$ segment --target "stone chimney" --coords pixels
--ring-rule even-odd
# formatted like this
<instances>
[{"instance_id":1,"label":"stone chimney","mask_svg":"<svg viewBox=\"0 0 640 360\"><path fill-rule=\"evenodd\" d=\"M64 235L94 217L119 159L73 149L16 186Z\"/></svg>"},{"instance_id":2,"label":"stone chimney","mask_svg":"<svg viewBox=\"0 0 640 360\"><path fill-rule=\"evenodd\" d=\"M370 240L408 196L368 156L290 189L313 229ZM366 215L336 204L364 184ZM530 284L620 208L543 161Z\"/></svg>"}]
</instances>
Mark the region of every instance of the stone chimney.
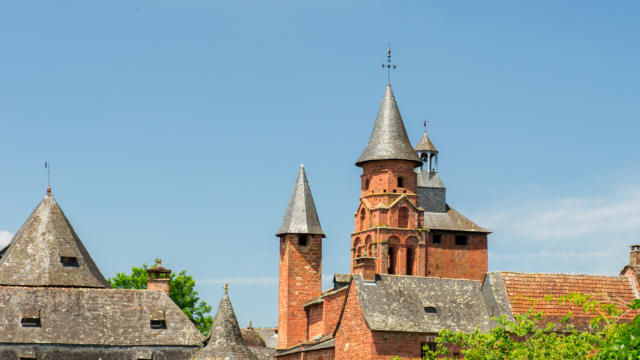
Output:
<instances>
[{"instance_id":1,"label":"stone chimney","mask_svg":"<svg viewBox=\"0 0 640 360\"><path fill-rule=\"evenodd\" d=\"M375 268L376 266L374 257L369 257L365 250L364 256L354 259L355 264L354 265L354 274L358 274L361 275L364 281L375 281Z\"/></svg>"},{"instance_id":2,"label":"stone chimney","mask_svg":"<svg viewBox=\"0 0 640 360\"><path fill-rule=\"evenodd\" d=\"M155 265L147 269L148 276L147 289L150 290L162 290L169 295L170 293L170 276L171 270L165 268L161 266L162 261L159 257L156 261Z\"/></svg>"},{"instance_id":3,"label":"stone chimney","mask_svg":"<svg viewBox=\"0 0 640 360\"><path fill-rule=\"evenodd\" d=\"M637 269L640 265L640 245L633 245L631 246L630 255L630 260L629 265Z\"/></svg>"}]
</instances>

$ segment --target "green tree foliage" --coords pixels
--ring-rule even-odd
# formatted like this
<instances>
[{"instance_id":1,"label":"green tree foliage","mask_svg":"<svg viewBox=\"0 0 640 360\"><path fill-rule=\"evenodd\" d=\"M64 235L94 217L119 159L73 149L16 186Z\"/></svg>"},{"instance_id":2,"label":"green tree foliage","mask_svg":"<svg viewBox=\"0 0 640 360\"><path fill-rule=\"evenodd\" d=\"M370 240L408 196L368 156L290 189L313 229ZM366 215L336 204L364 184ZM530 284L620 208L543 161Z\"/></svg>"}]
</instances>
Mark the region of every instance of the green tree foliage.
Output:
<instances>
[{"instance_id":1,"label":"green tree foliage","mask_svg":"<svg viewBox=\"0 0 640 360\"><path fill-rule=\"evenodd\" d=\"M185 314L197 327L204 335L207 335L211 326L213 319L210 313L213 308L203 300L200 300L198 292L195 289L195 281L191 275L187 275L186 270L183 270L179 273L172 272L169 277L170 279L170 297L182 310ZM131 274L118 273L112 278L108 279L112 287L126 289L147 289L148 272L145 270L149 267L145 264L141 267L132 267Z\"/></svg>"},{"instance_id":2,"label":"green tree foliage","mask_svg":"<svg viewBox=\"0 0 640 360\"><path fill-rule=\"evenodd\" d=\"M452 356L446 346L456 345L462 348L461 353L467 360L561 360L568 359L621 360L640 359L640 315L637 315L631 323L619 323L623 311L610 304L603 304L593 300L589 296L580 294L571 294L555 299L548 297L545 301L571 302L581 307L591 318L589 331L577 331L569 322L573 314L568 314L558 323L542 323L543 318L542 313L530 310L522 315L515 315L513 322L505 316L491 319L498 325L487 333L483 333L478 330L467 334L443 329L436 340L437 346L435 352L425 347L426 355L423 359L434 359L444 356ZM628 307L631 311L640 309L640 300L635 299Z\"/></svg>"}]
</instances>

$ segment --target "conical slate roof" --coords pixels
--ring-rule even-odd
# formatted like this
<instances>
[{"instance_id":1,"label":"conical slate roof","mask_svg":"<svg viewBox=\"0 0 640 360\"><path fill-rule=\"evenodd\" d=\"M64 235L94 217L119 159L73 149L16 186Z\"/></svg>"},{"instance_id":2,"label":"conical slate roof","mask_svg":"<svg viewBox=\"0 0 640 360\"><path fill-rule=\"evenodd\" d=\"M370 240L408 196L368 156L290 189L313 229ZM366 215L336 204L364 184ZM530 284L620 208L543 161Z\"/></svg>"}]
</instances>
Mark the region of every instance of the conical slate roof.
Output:
<instances>
[{"instance_id":1,"label":"conical slate roof","mask_svg":"<svg viewBox=\"0 0 640 360\"><path fill-rule=\"evenodd\" d=\"M429 151L436 152L437 154L438 151L431 141L427 134L426 130L422 137L417 145L415 149L417 151Z\"/></svg>"},{"instance_id":2,"label":"conical slate roof","mask_svg":"<svg viewBox=\"0 0 640 360\"><path fill-rule=\"evenodd\" d=\"M39 286L88 287L95 288L107 288L111 287L95 264L63 212L49 190L46 195L16 234L0 261L0 285Z\"/></svg>"},{"instance_id":3,"label":"conical slate roof","mask_svg":"<svg viewBox=\"0 0 640 360\"><path fill-rule=\"evenodd\" d=\"M240 328L234 311L228 295L227 284L225 284L225 291L221 300L211 328L208 342L205 347L195 352L191 359L196 360L257 360L257 358L246 345L243 340Z\"/></svg>"},{"instance_id":4,"label":"conical slate roof","mask_svg":"<svg viewBox=\"0 0 640 360\"><path fill-rule=\"evenodd\" d=\"M276 234L277 237L288 233L299 234L315 234L325 236L321 228L318 216L306 175L303 164L301 164L298 176L284 217L280 228Z\"/></svg>"},{"instance_id":5,"label":"conical slate roof","mask_svg":"<svg viewBox=\"0 0 640 360\"><path fill-rule=\"evenodd\" d=\"M368 161L396 159L414 161L418 166L421 162L410 143L392 90L390 84L387 84L386 90L377 116L375 124L368 143L365 149L355 164L359 166Z\"/></svg>"}]
</instances>

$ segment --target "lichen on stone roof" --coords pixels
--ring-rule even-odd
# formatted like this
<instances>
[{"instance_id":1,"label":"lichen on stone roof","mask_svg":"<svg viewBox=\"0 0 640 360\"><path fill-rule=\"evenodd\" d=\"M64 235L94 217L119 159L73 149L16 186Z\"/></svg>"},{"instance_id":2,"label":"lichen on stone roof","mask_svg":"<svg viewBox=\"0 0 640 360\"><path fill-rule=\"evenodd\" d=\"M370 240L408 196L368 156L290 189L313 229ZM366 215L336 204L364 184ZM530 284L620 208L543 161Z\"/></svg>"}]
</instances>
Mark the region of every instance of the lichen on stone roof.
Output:
<instances>
[{"instance_id":1,"label":"lichen on stone roof","mask_svg":"<svg viewBox=\"0 0 640 360\"><path fill-rule=\"evenodd\" d=\"M51 344L111 346L182 346L199 347L203 341L203 336L165 292L159 291L121 289L0 286L0 332L3 343L24 344ZM23 317L39 319L41 326L27 329L20 324ZM163 320L166 327L155 329L151 327L151 320Z\"/></svg>"},{"instance_id":2,"label":"lichen on stone roof","mask_svg":"<svg viewBox=\"0 0 640 360\"><path fill-rule=\"evenodd\" d=\"M45 286L60 286L106 288L111 287L99 270L60 207L52 195L48 193L31 214L16 234L0 260L0 285Z\"/></svg>"},{"instance_id":3,"label":"lichen on stone roof","mask_svg":"<svg viewBox=\"0 0 640 360\"><path fill-rule=\"evenodd\" d=\"M431 141L426 131L425 130L422 137L417 145L416 144L415 150L420 151L431 151L437 153L438 151Z\"/></svg>"},{"instance_id":4,"label":"lichen on stone roof","mask_svg":"<svg viewBox=\"0 0 640 360\"><path fill-rule=\"evenodd\" d=\"M418 166L422 163L418 157L411 144L409 139L392 90L390 84L387 84L384 96L368 143L355 165L360 166L366 162L376 160L388 160L392 159L413 161Z\"/></svg>"},{"instance_id":5,"label":"lichen on stone roof","mask_svg":"<svg viewBox=\"0 0 640 360\"><path fill-rule=\"evenodd\" d=\"M225 291L222 297L209 334L207 343L205 347L195 352L191 359L194 360L216 360L220 359L247 360L257 360L256 356L248 347L244 342L240 328L228 294L228 285L225 283Z\"/></svg>"},{"instance_id":6,"label":"lichen on stone roof","mask_svg":"<svg viewBox=\"0 0 640 360\"><path fill-rule=\"evenodd\" d=\"M490 233L490 231L478 225L448 205L446 205L446 210L444 213L432 212L424 212L424 228L431 230L437 230L460 231L486 233Z\"/></svg>"},{"instance_id":7,"label":"lichen on stone roof","mask_svg":"<svg viewBox=\"0 0 640 360\"><path fill-rule=\"evenodd\" d=\"M304 166L301 164L297 179L280 228L275 235L280 236L288 233L293 234L312 234L325 236L322 230L305 171Z\"/></svg>"},{"instance_id":8,"label":"lichen on stone roof","mask_svg":"<svg viewBox=\"0 0 640 360\"><path fill-rule=\"evenodd\" d=\"M489 319L483 298L480 291L481 285L479 281L459 279L430 278L426 277L384 275L380 274L376 279L375 283L365 283L359 275L354 275L353 279L359 300L366 322L371 330L382 331L394 331L428 333L437 333L443 329L449 329L455 331L470 332L478 328L485 331L489 328ZM427 313L424 307L435 307L435 313Z\"/></svg>"}]
</instances>

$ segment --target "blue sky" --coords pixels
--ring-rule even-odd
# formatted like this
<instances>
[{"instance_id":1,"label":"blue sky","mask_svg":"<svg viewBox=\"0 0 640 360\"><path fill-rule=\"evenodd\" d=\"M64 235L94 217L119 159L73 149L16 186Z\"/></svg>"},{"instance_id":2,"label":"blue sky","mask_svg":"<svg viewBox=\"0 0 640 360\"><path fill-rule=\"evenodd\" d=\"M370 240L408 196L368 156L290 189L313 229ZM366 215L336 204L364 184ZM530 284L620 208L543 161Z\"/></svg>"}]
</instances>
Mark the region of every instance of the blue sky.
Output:
<instances>
[{"instance_id":1,"label":"blue sky","mask_svg":"<svg viewBox=\"0 0 640 360\"><path fill-rule=\"evenodd\" d=\"M278 242L274 235L281 222L300 163L304 162L325 234L323 272L329 280L333 272L348 272L349 238L358 201L360 169L353 165L367 142L386 84L386 74L380 67L389 41L398 67L391 81L412 142L419 141L425 116L430 119L429 133L440 152L440 171L448 190L448 203L491 231L489 270L615 274L628 262L628 245L640 242L640 95L639 2L553 1L411 1L396 3L385 1L291 2L135 1L97 2L73 1L44 2L2 1L0 13L0 241L14 234L44 195L46 180L45 159L52 163L52 183L55 196L106 277L159 257L173 270L187 269L196 278L201 297L216 307L226 280L241 325L271 326L277 323Z\"/></svg>"}]
</instances>

